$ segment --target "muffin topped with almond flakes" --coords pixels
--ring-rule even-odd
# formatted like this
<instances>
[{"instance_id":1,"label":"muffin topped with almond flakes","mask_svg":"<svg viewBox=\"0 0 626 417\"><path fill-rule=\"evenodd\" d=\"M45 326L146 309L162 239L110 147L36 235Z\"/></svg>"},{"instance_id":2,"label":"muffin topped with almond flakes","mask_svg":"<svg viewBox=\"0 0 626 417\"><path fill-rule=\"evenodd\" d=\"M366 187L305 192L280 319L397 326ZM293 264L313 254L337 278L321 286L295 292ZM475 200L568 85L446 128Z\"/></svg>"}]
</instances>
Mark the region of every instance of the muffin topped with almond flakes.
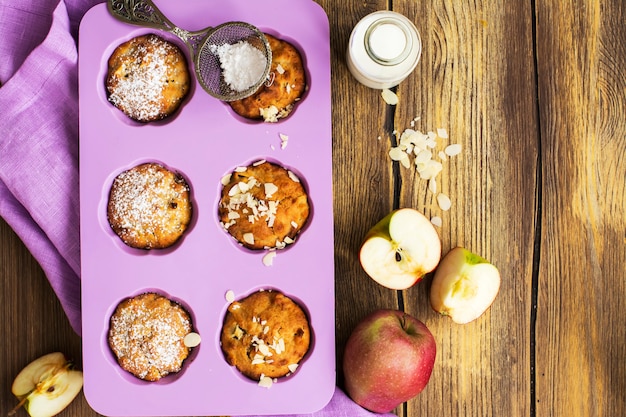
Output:
<instances>
[{"instance_id":1,"label":"muffin topped with almond flakes","mask_svg":"<svg viewBox=\"0 0 626 417\"><path fill-rule=\"evenodd\" d=\"M271 385L273 379L283 377L293 373L307 353L311 342L311 332L308 319L301 306L289 297L276 290L260 290L240 300L232 302L228 308L221 334L221 347L227 362L249 378L258 381L260 385Z\"/></svg>"},{"instance_id":2,"label":"muffin topped with almond flakes","mask_svg":"<svg viewBox=\"0 0 626 417\"><path fill-rule=\"evenodd\" d=\"M271 249L281 249L294 242L297 236L308 221L310 210L307 193L299 178L292 172L276 164L262 160L244 167L239 167L222 179L222 191L218 209L219 218L223 228L244 247L254 250Z\"/></svg>"}]
</instances>

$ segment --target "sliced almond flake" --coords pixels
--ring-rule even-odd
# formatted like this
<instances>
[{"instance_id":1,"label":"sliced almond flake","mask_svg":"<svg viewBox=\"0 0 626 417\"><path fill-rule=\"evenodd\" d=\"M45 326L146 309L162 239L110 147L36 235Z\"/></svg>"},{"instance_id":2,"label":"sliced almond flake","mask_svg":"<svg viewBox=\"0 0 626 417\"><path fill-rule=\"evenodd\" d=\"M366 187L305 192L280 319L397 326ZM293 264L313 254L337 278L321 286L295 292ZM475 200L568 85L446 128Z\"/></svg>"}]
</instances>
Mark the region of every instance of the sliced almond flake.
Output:
<instances>
[{"instance_id":1,"label":"sliced almond flake","mask_svg":"<svg viewBox=\"0 0 626 417\"><path fill-rule=\"evenodd\" d=\"M286 88L287 94L290 94L292 90L292 86L289 84L287 84L285 88Z\"/></svg>"},{"instance_id":2,"label":"sliced almond flake","mask_svg":"<svg viewBox=\"0 0 626 417\"><path fill-rule=\"evenodd\" d=\"M440 138L445 139L449 138L447 130L444 128L438 128L437 130L437 134Z\"/></svg>"},{"instance_id":3,"label":"sliced almond flake","mask_svg":"<svg viewBox=\"0 0 626 417\"><path fill-rule=\"evenodd\" d=\"M241 193L240 192L239 186L240 185L236 184L229 190L229 193L228 193L230 197L234 196Z\"/></svg>"},{"instance_id":4,"label":"sliced almond flake","mask_svg":"<svg viewBox=\"0 0 626 417\"><path fill-rule=\"evenodd\" d=\"M232 303L235 299L235 295L233 290L228 290L225 294L225 298L227 302Z\"/></svg>"},{"instance_id":5,"label":"sliced almond flake","mask_svg":"<svg viewBox=\"0 0 626 417\"><path fill-rule=\"evenodd\" d=\"M431 219L431 223L435 226L440 227L442 227L442 218L438 216L433 216Z\"/></svg>"},{"instance_id":6,"label":"sliced almond flake","mask_svg":"<svg viewBox=\"0 0 626 417\"><path fill-rule=\"evenodd\" d=\"M273 379L264 375L261 375L260 378L258 385L258 386L262 387L267 388L269 389L273 384Z\"/></svg>"},{"instance_id":7,"label":"sliced almond flake","mask_svg":"<svg viewBox=\"0 0 626 417\"><path fill-rule=\"evenodd\" d=\"M430 138L426 140L426 145L427 147L432 149L436 148L437 144L436 140L431 138Z\"/></svg>"},{"instance_id":8,"label":"sliced almond flake","mask_svg":"<svg viewBox=\"0 0 626 417\"><path fill-rule=\"evenodd\" d=\"M293 228L298 228L298 224L294 221L290 221L292 222L290 223Z\"/></svg>"},{"instance_id":9,"label":"sliced almond flake","mask_svg":"<svg viewBox=\"0 0 626 417\"><path fill-rule=\"evenodd\" d=\"M435 178L434 177L429 179L428 186L429 191L434 194L437 194L437 183Z\"/></svg>"},{"instance_id":10,"label":"sliced almond flake","mask_svg":"<svg viewBox=\"0 0 626 417\"><path fill-rule=\"evenodd\" d=\"M276 256L276 251L270 251L264 255L262 259L263 264L268 267L273 265L273 261Z\"/></svg>"},{"instance_id":11,"label":"sliced almond flake","mask_svg":"<svg viewBox=\"0 0 626 417\"><path fill-rule=\"evenodd\" d=\"M199 334L194 332L190 332L192 333L189 333L184 337L183 342L186 347L192 348L198 346L201 342L201 338Z\"/></svg>"},{"instance_id":12,"label":"sliced almond flake","mask_svg":"<svg viewBox=\"0 0 626 417\"><path fill-rule=\"evenodd\" d=\"M286 236L283 241L286 244L290 244L294 243L294 239L293 239L288 236Z\"/></svg>"},{"instance_id":13,"label":"sliced almond flake","mask_svg":"<svg viewBox=\"0 0 626 417\"><path fill-rule=\"evenodd\" d=\"M245 233L243 236L244 241L249 244L252 245L254 244L254 235L251 233Z\"/></svg>"},{"instance_id":14,"label":"sliced almond flake","mask_svg":"<svg viewBox=\"0 0 626 417\"><path fill-rule=\"evenodd\" d=\"M298 364L290 364L289 363L288 368L292 373L295 372L298 367Z\"/></svg>"},{"instance_id":15,"label":"sliced almond flake","mask_svg":"<svg viewBox=\"0 0 626 417\"><path fill-rule=\"evenodd\" d=\"M451 205L451 201L449 197L445 194L441 193L437 195L437 201L440 208L444 211L446 211L450 209Z\"/></svg>"},{"instance_id":16,"label":"sliced almond flake","mask_svg":"<svg viewBox=\"0 0 626 417\"><path fill-rule=\"evenodd\" d=\"M242 329L237 325L234 331L233 335L235 339L239 340L243 337L244 333ZM234 305L232 307L233 310L236 310L240 308L240 305L238 304Z\"/></svg>"},{"instance_id":17,"label":"sliced almond flake","mask_svg":"<svg viewBox=\"0 0 626 417\"><path fill-rule=\"evenodd\" d=\"M270 329L269 326L265 326L263 329L263 333L266 334L268 333Z\"/></svg>"},{"instance_id":18,"label":"sliced almond flake","mask_svg":"<svg viewBox=\"0 0 626 417\"><path fill-rule=\"evenodd\" d=\"M239 219L241 217L239 213L235 211L229 211L228 214L228 219L230 220Z\"/></svg>"},{"instance_id":19,"label":"sliced almond flake","mask_svg":"<svg viewBox=\"0 0 626 417\"><path fill-rule=\"evenodd\" d=\"M265 159L261 159L261 160L254 162L253 165L255 167L259 166L267 162L266 161Z\"/></svg>"},{"instance_id":20,"label":"sliced almond flake","mask_svg":"<svg viewBox=\"0 0 626 417\"><path fill-rule=\"evenodd\" d=\"M407 154L407 157L401 160L400 161L401 165L406 168L410 168L410 161Z\"/></svg>"},{"instance_id":21,"label":"sliced almond flake","mask_svg":"<svg viewBox=\"0 0 626 417\"><path fill-rule=\"evenodd\" d=\"M259 344L258 347L260 353L264 356L272 356L272 354L270 351L269 347L265 344Z\"/></svg>"},{"instance_id":22,"label":"sliced almond flake","mask_svg":"<svg viewBox=\"0 0 626 417\"><path fill-rule=\"evenodd\" d=\"M299 177L291 171L288 171L288 175L291 180L297 183L301 182L300 181Z\"/></svg>"},{"instance_id":23,"label":"sliced almond flake","mask_svg":"<svg viewBox=\"0 0 626 417\"><path fill-rule=\"evenodd\" d=\"M254 359L251 362L252 365L255 365L262 364L266 362L262 356L260 355L256 355Z\"/></svg>"},{"instance_id":24,"label":"sliced almond flake","mask_svg":"<svg viewBox=\"0 0 626 417\"><path fill-rule=\"evenodd\" d=\"M286 135L282 133L279 134L279 135L281 142L281 149L285 149L288 143L288 141L289 137Z\"/></svg>"},{"instance_id":25,"label":"sliced almond flake","mask_svg":"<svg viewBox=\"0 0 626 417\"><path fill-rule=\"evenodd\" d=\"M428 180L437 176L443 169L443 165L437 161L431 160L425 163L416 164L418 173L420 174L420 178Z\"/></svg>"},{"instance_id":26,"label":"sliced almond flake","mask_svg":"<svg viewBox=\"0 0 626 417\"><path fill-rule=\"evenodd\" d=\"M381 92L382 97L385 102L390 105L397 105L398 103L398 96L392 91L388 89L383 89Z\"/></svg>"},{"instance_id":27,"label":"sliced almond flake","mask_svg":"<svg viewBox=\"0 0 626 417\"><path fill-rule=\"evenodd\" d=\"M462 145L460 144L450 144L452 145L448 145L445 149L445 154L449 156L455 156L461 153L462 149Z\"/></svg>"},{"instance_id":28,"label":"sliced almond flake","mask_svg":"<svg viewBox=\"0 0 626 417\"><path fill-rule=\"evenodd\" d=\"M431 140L436 140L437 134L433 131L428 131L427 134L428 138L433 139Z\"/></svg>"},{"instance_id":29,"label":"sliced almond flake","mask_svg":"<svg viewBox=\"0 0 626 417\"><path fill-rule=\"evenodd\" d=\"M271 183L266 183L264 184L265 194L267 198L268 198L272 196L277 190L278 192L278 188L275 184Z\"/></svg>"},{"instance_id":30,"label":"sliced almond flake","mask_svg":"<svg viewBox=\"0 0 626 417\"><path fill-rule=\"evenodd\" d=\"M245 166L240 166L236 168L235 167L235 172L243 172L247 171L247 167Z\"/></svg>"},{"instance_id":31,"label":"sliced almond flake","mask_svg":"<svg viewBox=\"0 0 626 417\"><path fill-rule=\"evenodd\" d=\"M424 150L417 154L415 158L415 162L416 164L421 163L426 163L432 159L432 152L427 150Z\"/></svg>"},{"instance_id":32,"label":"sliced almond flake","mask_svg":"<svg viewBox=\"0 0 626 417\"><path fill-rule=\"evenodd\" d=\"M276 68L276 70L280 75L281 73L281 75L285 73L285 70L279 63Z\"/></svg>"},{"instance_id":33,"label":"sliced almond flake","mask_svg":"<svg viewBox=\"0 0 626 417\"><path fill-rule=\"evenodd\" d=\"M229 174L225 175L221 178L221 183L224 187L225 186L230 182L232 175L230 172Z\"/></svg>"},{"instance_id":34,"label":"sliced almond flake","mask_svg":"<svg viewBox=\"0 0 626 417\"><path fill-rule=\"evenodd\" d=\"M400 161L403 159L408 159L408 155L399 147L392 147L389 152L389 154L390 158L394 161Z\"/></svg>"},{"instance_id":35,"label":"sliced almond flake","mask_svg":"<svg viewBox=\"0 0 626 417\"><path fill-rule=\"evenodd\" d=\"M438 154L439 158L443 161L446 161L447 160L447 156L444 151L439 151Z\"/></svg>"}]
</instances>

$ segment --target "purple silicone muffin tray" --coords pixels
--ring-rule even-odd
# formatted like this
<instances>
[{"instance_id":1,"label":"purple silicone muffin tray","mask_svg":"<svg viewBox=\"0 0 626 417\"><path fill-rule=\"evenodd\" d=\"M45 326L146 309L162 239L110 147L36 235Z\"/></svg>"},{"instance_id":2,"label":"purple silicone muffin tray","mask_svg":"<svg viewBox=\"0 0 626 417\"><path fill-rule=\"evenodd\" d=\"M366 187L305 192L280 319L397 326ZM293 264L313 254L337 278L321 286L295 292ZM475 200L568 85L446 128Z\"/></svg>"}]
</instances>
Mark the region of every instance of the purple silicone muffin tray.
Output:
<instances>
[{"instance_id":1,"label":"purple silicone muffin tray","mask_svg":"<svg viewBox=\"0 0 626 417\"><path fill-rule=\"evenodd\" d=\"M208 95L195 80L191 59L183 42L171 34L122 23L111 16L103 3L87 12L80 26L79 51L81 247L84 393L90 405L99 413L110 416L221 415L311 413L327 405L335 389L334 254L332 199L332 155L329 24L324 10L312 0L227 1L188 0L183 2L160 0L154 3L176 25L190 32L229 21L244 21L295 45L303 56L309 89L290 115L276 124L246 120L236 115L227 104ZM296 371L265 389L241 374L225 361L220 346L220 333L227 306L226 293L233 290L236 300L262 288L281 291L299 303L310 318L312 346ZM278 251L270 267L262 262L267 251L247 251L222 229L217 214L222 177L236 168L261 159L275 162L293 171L305 185L311 204L311 217L294 244ZM141 380L120 368L107 344L108 322L117 304L125 298L149 291L156 291L182 304L191 314L195 330L203 339L184 363L182 371L152 383ZM141 250L129 248L114 234L107 221L106 206L111 183L120 172L146 161L158 162L182 174L190 185L194 214L189 228L179 242L166 250ZM157 33L177 44L187 55L192 81L191 92L177 113L165 120L145 124L135 123L108 102L104 85L108 57L119 44L145 33Z\"/></svg>"}]
</instances>

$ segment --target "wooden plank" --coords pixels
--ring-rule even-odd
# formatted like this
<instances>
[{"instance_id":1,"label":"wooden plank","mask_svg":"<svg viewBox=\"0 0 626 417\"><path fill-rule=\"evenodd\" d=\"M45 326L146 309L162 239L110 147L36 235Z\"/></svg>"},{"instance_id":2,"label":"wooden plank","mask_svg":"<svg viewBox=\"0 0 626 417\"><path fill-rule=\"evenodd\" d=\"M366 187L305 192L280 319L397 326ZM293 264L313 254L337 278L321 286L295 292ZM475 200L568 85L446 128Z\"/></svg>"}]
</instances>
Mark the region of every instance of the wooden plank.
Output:
<instances>
[{"instance_id":1,"label":"wooden plank","mask_svg":"<svg viewBox=\"0 0 626 417\"><path fill-rule=\"evenodd\" d=\"M342 370L343 350L348 337L357 322L367 314L377 308L397 308L397 298L395 293L378 285L365 274L359 264L358 252L363 238L369 229L393 208L393 182L391 166L387 163L386 148L376 137L383 133L387 115L386 105L380 98L379 93L358 83L348 71L345 60L349 37L353 27L361 18L370 13L387 7L387 1L349 2L317 1L323 6L329 17L331 32L332 68L333 154L336 284L336 337L338 381L342 385Z\"/></svg>"},{"instance_id":2,"label":"wooden plank","mask_svg":"<svg viewBox=\"0 0 626 417\"><path fill-rule=\"evenodd\" d=\"M542 142L542 216L541 249L537 311L537 370L536 399L537 415L577 415L609 416L626 415L626 330L618 319L626 309L626 117L626 11L623 0L601 1L583 1L573 5L561 2L537 1L537 53Z\"/></svg>"},{"instance_id":3,"label":"wooden plank","mask_svg":"<svg viewBox=\"0 0 626 417\"><path fill-rule=\"evenodd\" d=\"M413 75L398 87L400 101L396 113L396 130L403 131L417 115L416 128L424 132L445 128L450 140L441 140L439 149L450 143L462 143L463 153L444 162L444 170L437 178L437 191L449 195L453 203L450 211L441 211L434 194L427 189L427 182L416 177L414 170L402 169L401 205L415 207L429 216L439 216L444 220L440 231L444 255L453 246L463 246L491 260L500 269L503 281L500 293L492 307L484 316L467 325L458 325L432 311L428 297L431 277L404 292L405 310L425 322L434 334L438 344L438 355L431 381L423 393L407 405L407 415L476 416L530 415L530 345L533 244L535 223L535 201L538 146L538 123L534 94L536 90L533 65L532 14L530 3L456 2L445 1L429 2L394 1L393 8L412 19L420 31L424 48L421 62Z\"/></svg>"},{"instance_id":4,"label":"wooden plank","mask_svg":"<svg viewBox=\"0 0 626 417\"><path fill-rule=\"evenodd\" d=\"M0 332L4 339L2 346L2 388L0 392L0 401L2 412L6 413L19 402L11 393L11 388L14 378L24 366L36 358L51 352L60 351L76 362L78 367L82 367L81 344L80 337L73 332L58 300L39 265L5 221L0 217L0 293L2 297L1 309ZM66 410L66 416L88 416L94 414L81 394ZM16 415L27 415L23 410Z\"/></svg>"}]
</instances>

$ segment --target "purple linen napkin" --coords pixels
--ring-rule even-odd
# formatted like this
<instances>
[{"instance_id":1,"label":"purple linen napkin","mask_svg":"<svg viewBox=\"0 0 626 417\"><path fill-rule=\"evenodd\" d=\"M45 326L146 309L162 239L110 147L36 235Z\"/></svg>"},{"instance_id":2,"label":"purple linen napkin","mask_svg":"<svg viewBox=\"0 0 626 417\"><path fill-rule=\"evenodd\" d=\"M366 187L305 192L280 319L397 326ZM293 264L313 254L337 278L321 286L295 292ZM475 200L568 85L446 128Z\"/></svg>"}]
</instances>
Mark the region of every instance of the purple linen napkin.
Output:
<instances>
[{"instance_id":1,"label":"purple linen napkin","mask_svg":"<svg viewBox=\"0 0 626 417\"><path fill-rule=\"evenodd\" d=\"M78 165L78 117L77 36L80 19L87 10L103 0L25 1L0 0L0 173L0 214L18 235L40 264L62 305L72 327L79 335L81 330ZM356 404L337 387L330 403L321 411L305 416L324 417L365 417L374 415Z\"/></svg>"}]
</instances>

